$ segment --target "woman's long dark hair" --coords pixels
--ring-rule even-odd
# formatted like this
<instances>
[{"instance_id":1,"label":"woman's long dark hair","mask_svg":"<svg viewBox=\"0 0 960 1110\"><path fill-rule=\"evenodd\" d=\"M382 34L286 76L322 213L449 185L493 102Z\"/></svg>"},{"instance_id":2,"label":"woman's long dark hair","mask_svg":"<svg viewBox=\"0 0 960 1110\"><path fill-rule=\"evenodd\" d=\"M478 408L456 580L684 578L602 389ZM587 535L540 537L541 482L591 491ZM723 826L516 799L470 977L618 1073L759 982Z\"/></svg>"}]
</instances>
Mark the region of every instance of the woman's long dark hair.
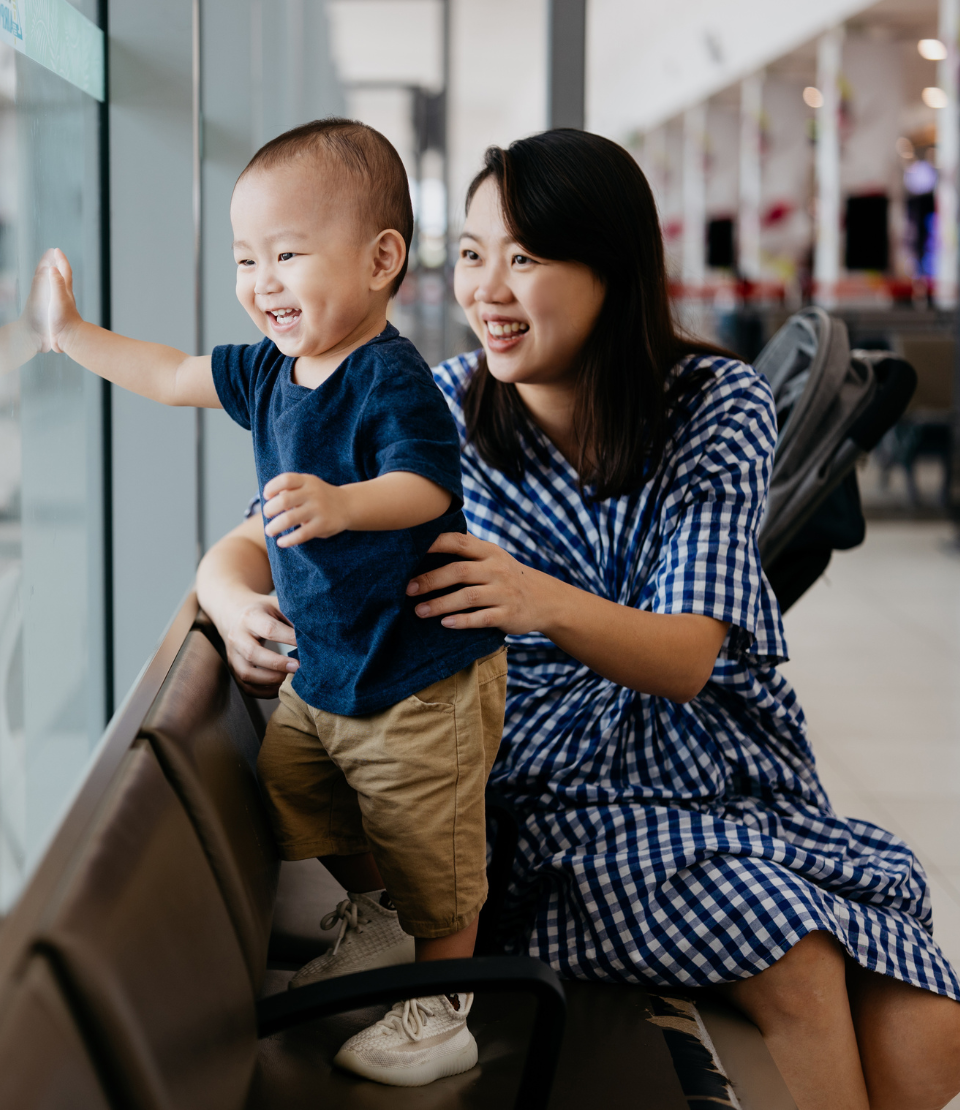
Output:
<instances>
[{"instance_id":1,"label":"woman's long dark hair","mask_svg":"<svg viewBox=\"0 0 960 1110\"><path fill-rule=\"evenodd\" d=\"M591 495L600 500L625 494L641 485L649 463L658 464L666 446L668 417L681 392L695 384L687 374L681 382L668 383L671 370L685 353L726 353L685 336L675 328L669 304L662 238L654 200L643 172L624 148L598 135L571 129L556 129L485 151L484 165L467 190L467 209L481 183L491 177L497 184L504 222L517 243L536 257L583 263L604 283L605 295L599 318L577 359L574 424L580 454L577 464L581 487L592 486ZM483 359L467 385L464 401L468 437L486 463L516 478L524 472L522 436L530 421L515 386L495 380Z\"/></svg>"}]
</instances>

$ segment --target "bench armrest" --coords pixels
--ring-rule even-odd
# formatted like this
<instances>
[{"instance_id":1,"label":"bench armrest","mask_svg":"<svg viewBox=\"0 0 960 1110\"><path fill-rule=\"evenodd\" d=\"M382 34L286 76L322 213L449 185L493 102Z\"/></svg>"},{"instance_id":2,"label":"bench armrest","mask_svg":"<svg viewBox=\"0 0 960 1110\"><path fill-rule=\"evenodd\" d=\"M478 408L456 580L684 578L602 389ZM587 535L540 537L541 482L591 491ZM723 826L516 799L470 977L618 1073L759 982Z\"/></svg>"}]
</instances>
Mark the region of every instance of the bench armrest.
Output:
<instances>
[{"instance_id":1,"label":"bench armrest","mask_svg":"<svg viewBox=\"0 0 960 1110\"><path fill-rule=\"evenodd\" d=\"M392 966L329 979L264 998L258 1004L258 1031L260 1038L318 1018L387 1001L457 992L509 993L526 992L533 994L538 1005L515 1104L517 1110L545 1110L560 1052L566 1009L565 995L559 979L550 967L531 957L480 957L471 959L445 960Z\"/></svg>"}]
</instances>

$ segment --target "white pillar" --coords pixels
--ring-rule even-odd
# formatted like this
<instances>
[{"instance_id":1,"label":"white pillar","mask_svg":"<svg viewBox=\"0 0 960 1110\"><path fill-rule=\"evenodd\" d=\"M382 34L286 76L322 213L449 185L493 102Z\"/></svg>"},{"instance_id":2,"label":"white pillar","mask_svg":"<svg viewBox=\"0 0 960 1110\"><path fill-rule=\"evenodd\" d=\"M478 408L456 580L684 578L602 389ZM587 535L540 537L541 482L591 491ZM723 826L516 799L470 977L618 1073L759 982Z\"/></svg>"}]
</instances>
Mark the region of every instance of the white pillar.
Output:
<instances>
[{"instance_id":1,"label":"white pillar","mask_svg":"<svg viewBox=\"0 0 960 1110\"><path fill-rule=\"evenodd\" d=\"M817 202L817 221L814 270L815 298L820 305L831 308L836 302L836 289L840 274L840 138L839 133L840 81L844 28L840 25L825 33L818 42L818 86L824 100L817 113L817 136L815 165Z\"/></svg>"},{"instance_id":2,"label":"white pillar","mask_svg":"<svg viewBox=\"0 0 960 1110\"><path fill-rule=\"evenodd\" d=\"M761 225L761 191L762 177L761 164L763 72L748 77L741 82L740 99L739 194L737 233L738 270L741 276L750 281L758 281L761 273L760 233Z\"/></svg>"},{"instance_id":3,"label":"white pillar","mask_svg":"<svg viewBox=\"0 0 960 1110\"><path fill-rule=\"evenodd\" d=\"M699 292L705 281L705 249L706 241L705 226L706 198L704 157L705 151L706 105L700 104L687 110L684 115L683 146L683 230L682 283L688 291Z\"/></svg>"},{"instance_id":4,"label":"white pillar","mask_svg":"<svg viewBox=\"0 0 960 1110\"><path fill-rule=\"evenodd\" d=\"M937 112L937 166L939 173L936 198L938 243L935 282L935 301L940 308L951 308L957 303L957 273L958 169L960 114L958 110L958 66L960 59L960 0L939 0L939 37L947 48L947 58L938 64L938 84L947 97L946 106Z\"/></svg>"}]
</instances>

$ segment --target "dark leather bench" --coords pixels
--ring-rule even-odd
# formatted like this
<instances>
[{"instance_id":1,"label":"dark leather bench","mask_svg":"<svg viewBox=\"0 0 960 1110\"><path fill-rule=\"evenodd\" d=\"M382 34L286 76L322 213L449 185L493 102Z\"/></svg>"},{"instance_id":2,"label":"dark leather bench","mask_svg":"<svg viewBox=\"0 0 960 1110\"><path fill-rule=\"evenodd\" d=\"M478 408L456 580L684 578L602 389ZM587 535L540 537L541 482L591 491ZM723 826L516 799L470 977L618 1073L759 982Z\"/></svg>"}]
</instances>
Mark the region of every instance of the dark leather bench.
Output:
<instances>
[{"instance_id":1,"label":"dark leather bench","mask_svg":"<svg viewBox=\"0 0 960 1110\"><path fill-rule=\"evenodd\" d=\"M293 969L331 943L317 921L342 893L316 861L281 866L266 822L254 770L262 719L241 694L202 626L180 633L179 649L132 740L120 749L108 743L90 775L95 805L82 794L9 929L0 930L0 1107L102 1110L232 1110L266 1108L487 1108L544 1106L558 1050L559 1070L548 1104L554 1110L611 1102L659 1110L738 1104L730 1098L729 1079L745 1110L790 1110L789 1099L756 1030L729 1010L621 986L579 982L565 984L568 1018L561 1050L562 990L552 971L533 960L501 957L381 969L290 992L284 989ZM391 1000L458 987L478 990L471 1021L480 1049L480 1067L423 1089L380 1087L332 1068L331 1058L344 1039L382 1014Z\"/></svg>"}]
</instances>

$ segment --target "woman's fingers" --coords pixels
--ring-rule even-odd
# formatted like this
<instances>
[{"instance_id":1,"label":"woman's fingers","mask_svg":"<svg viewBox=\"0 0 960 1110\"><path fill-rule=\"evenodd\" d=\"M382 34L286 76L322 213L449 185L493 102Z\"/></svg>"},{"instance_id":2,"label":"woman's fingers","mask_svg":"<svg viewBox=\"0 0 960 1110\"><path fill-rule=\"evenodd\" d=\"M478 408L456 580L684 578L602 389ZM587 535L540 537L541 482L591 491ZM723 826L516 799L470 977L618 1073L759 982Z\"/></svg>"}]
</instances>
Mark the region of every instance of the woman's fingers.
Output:
<instances>
[{"instance_id":1,"label":"woman's fingers","mask_svg":"<svg viewBox=\"0 0 960 1110\"><path fill-rule=\"evenodd\" d=\"M473 612L452 614L442 618L441 623L444 627L452 629L488 628L492 627L504 629L506 621L506 614L500 607L483 608Z\"/></svg>"},{"instance_id":2,"label":"woman's fingers","mask_svg":"<svg viewBox=\"0 0 960 1110\"><path fill-rule=\"evenodd\" d=\"M436 570L419 575L408 583L407 596L424 595L462 583L478 584L487 580L485 573L486 569L481 561L462 561L448 564Z\"/></svg>"},{"instance_id":3,"label":"woman's fingers","mask_svg":"<svg viewBox=\"0 0 960 1110\"><path fill-rule=\"evenodd\" d=\"M468 559L478 559L489 549L496 546L485 541L481 541L468 534L455 532L440 534L429 549L430 553L456 554Z\"/></svg>"},{"instance_id":4,"label":"woman's fingers","mask_svg":"<svg viewBox=\"0 0 960 1110\"><path fill-rule=\"evenodd\" d=\"M433 617L466 609L472 609L491 604L495 599L495 591L488 587L470 586L465 588L419 604L414 608L419 617Z\"/></svg>"},{"instance_id":5,"label":"woman's fingers","mask_svg":"<svg viewBox=\"0 0 960 1110\"><path fill-rule=\"evenodd\" d=\"M293 626L283 617L275 617L263 612L250 615L249 626L251 633L260 639L296 647L296 640Z\"/></svg>"}]
</instances>

